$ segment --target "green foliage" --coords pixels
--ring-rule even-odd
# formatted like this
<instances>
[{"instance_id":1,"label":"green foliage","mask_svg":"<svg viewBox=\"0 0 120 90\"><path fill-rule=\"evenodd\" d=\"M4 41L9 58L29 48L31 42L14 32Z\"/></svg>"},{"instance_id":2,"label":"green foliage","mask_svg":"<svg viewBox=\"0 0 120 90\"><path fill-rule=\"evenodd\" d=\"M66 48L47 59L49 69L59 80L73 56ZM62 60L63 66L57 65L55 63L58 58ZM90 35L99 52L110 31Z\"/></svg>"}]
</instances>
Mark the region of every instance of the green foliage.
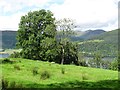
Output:
<instances>
[{"instance_id":1,"label":"green foliage","mask_svg":"<svg viewBox=\"0 0 120 90\"><path fill-rule=\"evenodd\" d=\"M50 73L49 72L45 70L45 71L42 72L41 75L40 79L44 80L50 78Z\"/></svg>"},{"instance_id":2,"label":"green foliage","mask_svg":"<svg viewBox=\"0 0 120 90\"><path fill-rule=\"evenodd\" d=\"M102 58L101 54L98 52L99 53L94 53L94 56L92 60L91 58L88 62L88 66L98 68L102 68L109 69L109 62L107 61L103 61Z\"/></svg>"},{"instance_id":3,"label":"green foliage","mask_svg":"<svg viewBox=\"0 0 120 90\"><path fill-rule=\"evenodd\" d=\"M16 64L15 66L14 64L14 69L19 70L21 70L20 66Z\"/></svg>"},{"instance_id":4,"label":"green foliage","mask_svg":"<svg viewBox=\"0 0 120 90\"><path fill-rule=\"evenodd\" d=\"M115 30L114 30L100 34L101 35L94 36L94 37L87 40L79 43L79 51L84 52L85 52L87 56L93 56L93 53L101 52L102 56L116 56L117 58L118 50L118 45L119 47L118 42L118 31L119 29ZM94 41L96 40L99 40L99 42ZM92 54L87 54L87 53L91 53Z\"/></svg>"},{"instance_id":5,"label":"green foliage","mask_svg":"<svg viewBox=\"0 0 120 90\"><path fill-rule=\"evenodd\" d=\"M94 55L94 61L96 65L97 68L100 68L101 60L102 56L100 55L102 54L96 53Z\"/></svg>"},{"instance_id":6,"label":"green foliage","mask_svg":"<svg viewBox=\"0 0 120 90\"><path fill-rule=\"evenodd\" d=\"M10 58L6 58L2 60L2 64L8 64L6 63L12 64L15 62L9 59Z\"/></svg>"},{"instance_id":7,"label":"green foliage","mask_svg":"<svg viewBox=\"0 0 120 90\"><path fill-rule=\"evenodd\" d=\"M88 66L86 62L86 60L84 60L84 54L80 52L79 51L77 57L78 55L78 64L81 66Z\"/></svg>"},{"instance_id":8,"label":"green foliage","mask_svg":"<svg viewBox=\"0 0 120 90\"><path fill-rule=\"evenodd\" d=\"M11 88L15 88L16 86L16 82L14 81L12 82L11 82L9 87Z\"/></svg>"},{"instance_id":9,"label":"green foliage","mask_svg":"<svg viewBox=\"0 0 120 90\"><path fill-rule=\"evenodd\" d=\"M118 70L118 63L117 59L116 59L112 61L110 65L110 69L114 70Z\"/></svg>"},{"instance_id":10,"label":"green foliage","mask_svg":"<svg viewBox=\"0 0 120 90\"><path fill-rule=\"evenodd\" d=\"M3 78L2 79L2 89L5 90L7 87L8 89L9 81Z\"/></svg>"},{"instance_id":11,"label":"green foliage","mask_svg":"<svg viewBox=\"0 0 120 90\"><path fill-rule=\"evenodd\" d=\"M82 80L88 80L88 77L86 73L82 72L81 74Z\"/></svg>"},{"instance_id":12,"label":"green foliage","mask_svg":"<svg viewBox=\"0 0 120 90\"><path fill-rule=\"evenodd\" d=\"M57 40L58 46L59 50L58 48L59 52L58 50L60 56L58 57L61 57L60 60L61 58L60 63L63 64L70 64L73 60L75 64L77 61L77 49L76 45L73 45L75 44L71 42L69 37L74 34L73 30L75 26L73 20L72 20L68 18L65 18L57 21L56 20L57 30L58 30L57 35Z\"/></svg>"},{"instance_id":13,"label":"green foliage","mask_svg":"<svg viewBox=\"0 0 120 90\"><path fill-rule=\"evenodd\" d=\"M21 57L21 53L17 52L15 52L9 55L11 56L8 57L13 58L20 58Z\"/></svg>"},{"instance_id":14,"label":"green foliage","mask_svg":"<svg viewBox=\"0 0 120 90\"><path fill-rule=\"evenodd\" d=\"M15 81L10 82L7 80L3 78L2 81L2 90L8 90L6 89L13 88L11 89L16 88L23 88L22 84L19 83L18 85Z\"/></svg>"},{"instance_id":15,"label":"green foliage","mask_svg":"<svg viewBox=\"0 0 120 90\"><path fill-rule=\"evenodd\" d=\"M32 71L33 75L37 75L38 73L38 67L34 67Z\"/></svg>"},{"instance_id":16,"label":"green foliage","mask_svg":"<svg viewBox=\"0 0 120 90\"><path fill-rule=\"evenodd\" d=\"M65 68L62 67L61 69L61 73L64 74L65 74Z\"/></svg>"},{"instance_id":17,"label":"green foliage","mask_svg":"<svg viewBox=\"0 0 120 90\"><path fill-rule=\"evenodd\" d=\"M77 57L77 44L69 41L65 41L64 45L62 42L59 42L57 43L57 47L56 47L56 55L58 55L56 56L55 62L57 62L57 63L61 63L61 64L69 64L73 62L74 64L78 64L78 57ZM63 59L64 59L64 60ZM63 61L62 61L63 60Z\"/></svg>"},{"instance_id":18,"label":"green foliage","mask_svg":"<svg viewBox=\"0 0 120 90\"><path fill-rule=\"evenodd\" d=\"M17 45L18 47L22 48L21 54L23 58L27 58L37 60L46 60L46 54L44 54L48 51L46 50L52 50L55 45L54 46L55 42L56 27L54 23L55 18L53 18L53 15L51 11L42 9L42 10L30 12L26 15L21 17L21 20L19 24L19 29L17 35L17 42L18 40Z\"/></svg>"}]
</instances>

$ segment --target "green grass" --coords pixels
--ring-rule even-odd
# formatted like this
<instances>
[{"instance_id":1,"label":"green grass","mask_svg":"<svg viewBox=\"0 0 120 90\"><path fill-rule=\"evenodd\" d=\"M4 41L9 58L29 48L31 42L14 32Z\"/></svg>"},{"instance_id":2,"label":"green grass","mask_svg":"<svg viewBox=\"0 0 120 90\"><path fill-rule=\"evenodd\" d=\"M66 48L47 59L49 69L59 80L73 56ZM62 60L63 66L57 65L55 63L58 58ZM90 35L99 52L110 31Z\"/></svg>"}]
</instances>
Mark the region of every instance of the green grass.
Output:
<instances>
[{"instance_id":1,"label":"green grass","mask_svg":"<svg viewBox=\"0 0 120 90\"><path fill-rule=\"evenodd\" d=\"M98 42L99 43L105 41L103 40L99 40L95 39L97 40L90 40L82 42L77 43L80 44L82 44L90 42Z\"/></svg>"},{"instance_id":2,"label":"green grass","mask_svg":"<svg viewBox=\"0 0 120 90\"><path fill-rule=\"evenodd\" d=\"M12 87L10 85L14 86L13 84L15 83L17 86L20 85L25 88L62 88L117 88L118 82L117 83L118 77L118 72L116 71L100 69L94 68L86 67L71 65L65 65L53 64L48 62L36 61L26 59L16 58L11 58L9 59L15 62L11 64L9 63L7 63L1 64L2 68L2 78L3 78L8 81L9 84L8 87ZM45 72L46 70L49 77L45 79L41 79L41 76L43 72ZM34 76L33 72L34 68L36 73L37 72ZM62 73L63 67L64 69L64 73ZM16 67L21 69L16 69L15 65ZM36 67L38 69L35 69ZM1 58L0 60L2 60Z\"/></svg>"}]
</instances>

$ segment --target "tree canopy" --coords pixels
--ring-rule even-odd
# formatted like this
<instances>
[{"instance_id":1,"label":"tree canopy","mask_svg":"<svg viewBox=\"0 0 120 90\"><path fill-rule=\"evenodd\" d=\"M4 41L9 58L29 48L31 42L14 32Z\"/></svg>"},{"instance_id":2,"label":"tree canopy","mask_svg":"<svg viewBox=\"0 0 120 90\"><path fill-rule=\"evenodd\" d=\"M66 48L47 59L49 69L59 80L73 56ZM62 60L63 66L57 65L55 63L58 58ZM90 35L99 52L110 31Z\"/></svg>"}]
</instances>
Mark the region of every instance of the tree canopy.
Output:
<instances>
[{"instance_id":1,"label":"tree canopy","mask_svg":"<svg viewBox=\"0 0 120 90\"><path fill-rule=\"evenodd\" d=\"M17 47L18 45L21 49L22 47L22 53L21 51L22 57L32 59L39 59L44 60L45 54L48 50L48 49L52 49L54 45L55 39L56 29L56 25L54 24L55 18L53 17L53 13L51 11L42 9L43 10L35 11L31 12L31 11L26 15L21 17L20 24L19 22L19 27L17 35Z\"/></svg>"}]
</instances>

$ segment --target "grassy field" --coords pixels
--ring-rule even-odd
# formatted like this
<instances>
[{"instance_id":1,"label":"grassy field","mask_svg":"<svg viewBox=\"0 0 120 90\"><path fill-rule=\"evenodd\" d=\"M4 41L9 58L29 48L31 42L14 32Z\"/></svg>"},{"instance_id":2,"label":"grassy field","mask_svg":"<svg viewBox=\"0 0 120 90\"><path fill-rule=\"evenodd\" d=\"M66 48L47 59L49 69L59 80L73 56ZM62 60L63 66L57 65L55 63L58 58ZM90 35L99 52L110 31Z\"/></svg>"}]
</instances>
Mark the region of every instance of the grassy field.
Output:
<instances>
[{"instance_id":1,"label":"grassy field","mask_svg":"<svg viewBox=\"0 0 120 90\"><path fill-rule=\"evenodd\" d=\"M0 59L2 62L2 64L0 64L2 68L2 77L5 84L8 88L12 87L23 88L111 88L113 89L118 88L118 72L116 71L100 69L94 68L86 67L71 65L61 65L53 63L39 61L35 61L26 59L16 58L10 58L10 62L8 58L8 61L6 62L2 60L4 59Z\"/></svg>"}]
</instances>

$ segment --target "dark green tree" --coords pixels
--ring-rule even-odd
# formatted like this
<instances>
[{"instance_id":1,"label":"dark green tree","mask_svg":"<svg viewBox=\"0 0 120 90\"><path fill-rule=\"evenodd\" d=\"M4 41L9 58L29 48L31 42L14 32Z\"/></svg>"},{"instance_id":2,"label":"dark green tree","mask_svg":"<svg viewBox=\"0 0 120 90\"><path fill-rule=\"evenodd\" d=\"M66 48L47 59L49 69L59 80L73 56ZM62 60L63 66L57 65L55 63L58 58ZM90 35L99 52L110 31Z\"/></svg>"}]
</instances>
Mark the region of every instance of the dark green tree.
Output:
<instances>
[{"instance_id":1,"label":"dark green tree","mask_svg":"<svg viewBox=\"0 0 120 90\"><path fill-rule=\"evenodd\" d=\"M53 13L51 11L42 9L42 10L30 12L24 16L22 16L19 24L19 27L17 35L17 42L18 40L17 45L18 47L22 48L22 49L21 53L23 58L33 59L37 60L35 59L43 60L47 60L48 54L52 53L51 52L51 51L55 45L56 40L55 39L56 31L56 27L55 22L54 24L55 18L53 17ZM52 58L50 54L49 59L50 58Z\"/></svg>"}]
</instances>

